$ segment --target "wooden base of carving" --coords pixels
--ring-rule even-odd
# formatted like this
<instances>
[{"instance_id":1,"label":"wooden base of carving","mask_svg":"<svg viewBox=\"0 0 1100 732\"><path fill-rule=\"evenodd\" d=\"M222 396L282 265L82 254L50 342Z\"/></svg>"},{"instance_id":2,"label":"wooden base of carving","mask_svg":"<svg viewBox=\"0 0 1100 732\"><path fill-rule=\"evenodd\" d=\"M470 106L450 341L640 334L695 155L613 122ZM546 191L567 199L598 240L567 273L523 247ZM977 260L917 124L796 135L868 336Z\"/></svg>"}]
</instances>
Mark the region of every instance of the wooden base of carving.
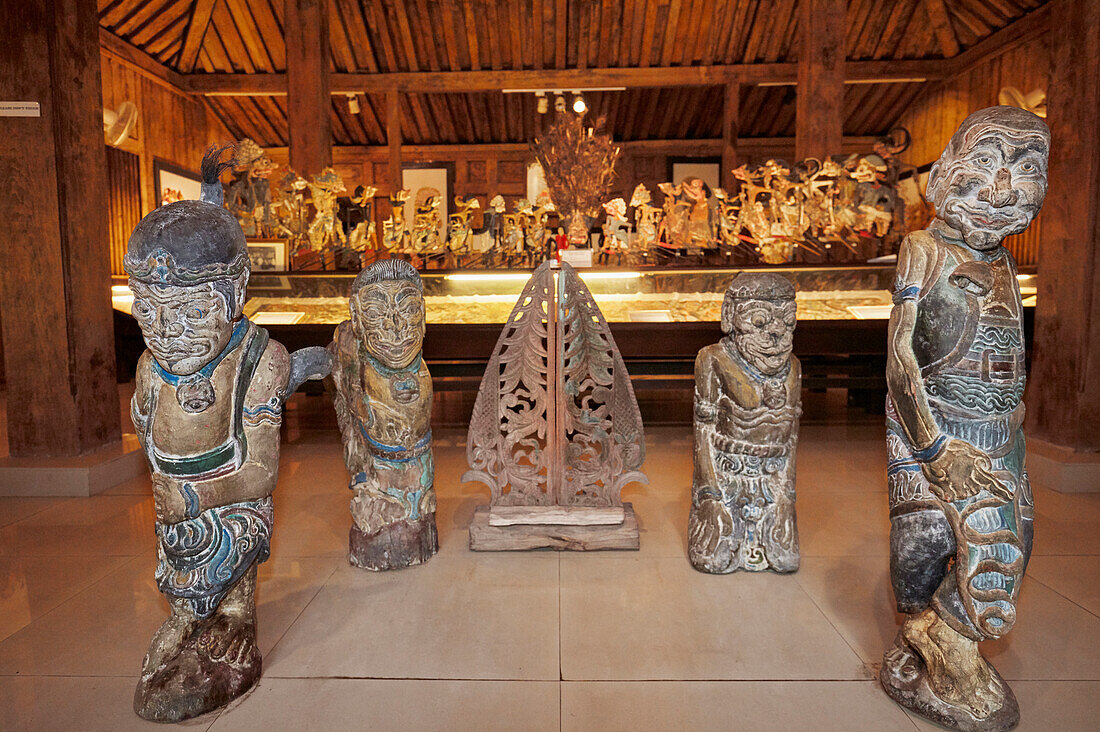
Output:
<instances>
[{"instance_id":1,"label":"wooden base of carving","mask_svg":"<svg viewBox=\"0 0 1100 732\"><path fill-rule=\"evenodd\" d=\"M617 524L555 524L537 523L502 525L493 525L490 521L490 506L477 507L470 529L470 549L476 551L509 551L548 548L558 550L582 551L605 550L638 550L640 541L636 517L631 503L623 503L623 521ZM560 511L559 507L548 507Z\"/></svg>"},{"instance_id":2,"label":"wooden base of carving","mask_svg":"<svg viewBox=\"0 0 1100 732\"><path fill-rule=\"evenodd\" d=\"M438 537L434 512L414 521L398 521L368 536L352 524L349 537L349 562L353 565L367 570L380 571L405 568L427 562L438 550Z\"/></svg>"}]
</instances>

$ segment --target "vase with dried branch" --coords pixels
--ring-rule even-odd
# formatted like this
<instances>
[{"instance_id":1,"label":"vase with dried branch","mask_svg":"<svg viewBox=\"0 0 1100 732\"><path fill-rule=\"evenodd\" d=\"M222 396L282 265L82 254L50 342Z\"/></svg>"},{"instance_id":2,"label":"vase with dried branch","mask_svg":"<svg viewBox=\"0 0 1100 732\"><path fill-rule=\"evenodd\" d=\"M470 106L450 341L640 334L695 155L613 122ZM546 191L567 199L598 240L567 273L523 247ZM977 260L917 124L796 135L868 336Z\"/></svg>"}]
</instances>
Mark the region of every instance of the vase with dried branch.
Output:
<instances>
[{"instance_id":1,"label":"vase with dried branch","mask_svg":"<svg viewBox=\"0 0 1100 732\"><path fill-rule=\"evenodd\" d=\"M601 205L611 192L615 173L615 167L620 155L620 148L614 145L610 135L600 131L605 123L602 116L591 126L585 125L583 116L560 112L554 122L543 135L534 140L533 148L536 158L543 168L548 190L558 212L568 223L568 237L572 245L583 244L587 239L588 224L598 213Z\"/></svg>"}]
</instances>

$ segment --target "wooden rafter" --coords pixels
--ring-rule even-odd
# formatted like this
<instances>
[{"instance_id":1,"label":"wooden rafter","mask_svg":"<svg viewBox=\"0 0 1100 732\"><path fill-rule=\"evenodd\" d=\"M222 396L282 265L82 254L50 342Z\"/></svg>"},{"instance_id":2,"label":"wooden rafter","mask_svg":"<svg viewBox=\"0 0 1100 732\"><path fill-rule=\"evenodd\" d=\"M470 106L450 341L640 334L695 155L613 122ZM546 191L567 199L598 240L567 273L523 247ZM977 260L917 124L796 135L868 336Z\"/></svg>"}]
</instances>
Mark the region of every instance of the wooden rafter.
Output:
<instances>
[{"instance_id":1,"label":"wooden rafter","mask_svg":"<svg viewBox=\"0 0 1100 732\"><path fill-rule=\"evenodd\" d=\"M950 64L950 77L956 76L992 58L1030 41L1050 30L1051 4L1046 4L1035 10L1001 30L996 32L977 43L962 53L948 60Z\"/></svg>"},{"instance_id":2,"label":"wooden rafter","mask_svg":"<svg viewBox=\"0 0 1100 732\"><path fill-rule=\"evenodd\" d=\"M952 27L945 0L924 0L925 9L944 57L952 57L957 55L960 50L959 44Z\"/></svg>"},{"instance_id":3,"label":"wooden rafter","mask_svg":"<svg viewBox=\"0 0 1100 732\"><path fill-rule=\"evenodd\" d=\"M176 65L182 73L190 73L194 70L205 35L217 0L196 0L184 37L184 42L178 61Z\"/></svg>"},{"instance_id":4,"label":"wooden rafter","mask_svg":"<svg viewBox=\"0 0 1100 732\"><path fill-rule=\"evenodd\" d=\"M191 93L186 87L187 83L184 76L162 65L148 54L105 29L100 28L99 35L101 52L116 59L121 63L156 83L172 91L185 96Z\"/></svg>"}]
</instances>

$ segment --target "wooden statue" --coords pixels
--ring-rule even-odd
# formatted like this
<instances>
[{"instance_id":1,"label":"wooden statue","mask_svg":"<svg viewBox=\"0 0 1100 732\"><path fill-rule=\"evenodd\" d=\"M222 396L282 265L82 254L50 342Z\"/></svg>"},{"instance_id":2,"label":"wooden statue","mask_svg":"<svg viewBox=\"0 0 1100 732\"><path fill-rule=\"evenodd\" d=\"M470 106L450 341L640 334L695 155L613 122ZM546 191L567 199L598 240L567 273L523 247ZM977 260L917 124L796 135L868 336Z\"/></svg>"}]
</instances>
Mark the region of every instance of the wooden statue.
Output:
<instances>
[{"instance_id":1,"label":"wooden statue","mask_svg":"<svg viewBox=\"0 0 1100 732\"><path fill-rule=\"evenodd\" d=\"M724 339L701 350L695 362L694 455L693 495L689 521L689 557L696 570L712 573L729 573L737 570L794 572L800 564L795 509L795 453L801 409L801 374L799 361L791 352L796 316L794 288L788 280L778 274L741 272L725 292L721 318Z\"/></svg>"},{"instance_id":2,"label":"wooden statue","mask_svg":"<svg viewBox=\"0 0 1100 732\"><path fill-rule=\"evenodd\" d=\"M347 191L340 175L333 168L325 168L319 175L315 176L309 186L315 214L308 230L311 251L317 252L329 252L330 256L323 259L326 269L332 268L335 258L331 256L338 243L347 245L347 238L342 225L337 217L338 195Z\"/></svg>"},{"instance_id":3,"label":"wooden statue","mask_svg":"<svg viewBox=\"0 0 1100 732\"><path fill-rule=\"evenodd\" d=\"M235 214L246 236L269 237L274 235L276 225L272 205L272 197L269 177L277 167L259 146L252 140L245 137L237 144L234 160L235 179L229 186L226 207Z\"/></svg>"},{"instance_id":4,"label":"wooden statue","mask_svg":"<svg viewBox=\"0 0 1100 732\"><path fill-rule=\"evenodd\" d=\"M526 284L500 336L478 392L467 438L468 471L462 481L480 481L491 489L490 505L477 508L470 530L470 549L487 551L544 548L578 550L639 548L639 533L632 507L621 500L621 488L632 481L644 482L644 434L629 375L598 306L571 266L550 261L539 266Z\"/></svg>"},{"instance_id":5,"label":"wooden statue","mask_svg":"<svg viewBox=\"0 0 1100 732\"><path fill-rule=\"evenodd\" d=\"M644 253L648 253L656 246L658 228L663 209L651 205L651 194L643 183L639 183L633 191L630 204L635 210L635 223L637 234L637 247Z\"/></svg>"},{"instance_id":6,"label":"wooden statue","mask_svg":"<svg viewBox=\"0 0 1100 732\"><path fill-rule=\"evenodd\" d=\"M180 201L158 208L139 222L130 239L124 263L134 295L133 312L148 348L139 359L131 415L150 466L155 507L158 563L154 577L170 604L171 616L154 635L144 662L134 701L136 713L152 721L175 722L212 711L248 691L261 675L261 655L256 643L255 599L256 566L267 558L273 520L272 494L277 478L283 402L305 378L320 378L328 372L328 356L323 349L305 349L292 355L241 314L250 271L244 235L235 217L223 207L219 175L230 163L219 163L220 150L210 150L202 162L203 200Z\"/></svg>"},{"instance_id":7,"label":"wooden statue","mask_svg":"<svg viewBox=\"0 0 1100 732\"><path fill-rule=\"evenodd\" d=\"M403 189L390 194L391 217L383 223L383 244L389 253L411 253L411 239L405 216L405 203L412 194L409 189Z\"/></svg>"},{"instance_id":8,"label":"wooden statue","mask_svg":"<svg viewBox=\"0 0 1100 732\"><path fill-rule=\"evenodd\" d=\"M450 214L450 233L448 243L449 248L454 252L460 254L466 254L470 252L470 241L474 231L470 220L475 212L481 208L479 200L475 197L464 198L456 195L454 199L455 213Z\"/></svg>"},{"instance_id":9,"label":"wooden statue","mask_svg":"<svg viewBox=\"0 0 1100 732\"><path fill-rule=\"evenodd\" d=\"M309 187L308 182L291 169L287 168L276 190L278 197L273 204L276 221L276 231L279 235L287 238L292 252L301 247L308 241L310 199L307 192Z\"/></svg>"},{"instance_id":10,"label":"wooden statue","mask_svg":"<svg viewBox=\"0 0 1100 732\"><path fill-rule=\"evenodd\" d=\"M619 197L607 202L602 205L606 215L602 230L603 236L600 248L598 260L599 264L609 264L612 255L616 255L616 264L621 265L623 261L623 257L629 247L629 224L626 218L627 206L623 198Z\"/></svg>"},{"instance_id":11,"label":"wooden statue","mask_svg":"<svg viewBox=\"0 0 1100 732\"><path fill-rule=\"evenodd\" d=\"M928 195L938 214L928 229L910 233L901 244L889 330L887 427L889 496L891 512L891 577L899 611L909 614L892 646L886 651L879 679L888 694L901 705L946 726L962 730L1007 730L1019 721L1018 705L1006 682L980 654L978 642L1003 637L1015 624L1020 587L1032 546L1034 511L1032 493L1024 466L1023 405L1025 362L1022 309L1014 259L1002 244L1004 237L1024 231L1040 210L1046 191L1049 131L1041 118L1019 108L1001 106L979 110L964 120L929 173Z\"/></svg>"},{"instance_id":12,"label":"wooden statue","mask_svg":"<svg viewBox=\"0 0 1100 732\"><path fill-rule=\"evenodd\" d=\"M339 324L330 348L334 359L332 375L336 411L343 439L345 462L350 476L352 526L350 533L349 559L353 565L370 570L398 569L426 562L439 550L435 519L434 469L430 423L433 391L431 377L421 352L425 328L425 311L421 280L413 266L402 260L384 258L364 269L353 282L350 303L351 319Z\"/></svg>"},{"instance_id":13,"label":"wooden statue","mask_svg":"<svg viewBox=\"0 0 1100 732\"><path fill-rule=\"evenodd\" d=\"M412 236L413 242L413 251L418 254L436 254L442 249L443 243L440 233L440 215L439 211L442 200L440 192L432 187L422 187L417 192L414 207L414 215Z\"/></svg>"},{"instance_id":14,"label":"wooden statue","mask_svg":"<svg viewBox=\"0 0 1100 732\"><path fill-rule=\"evenodd\" d=\"M361 267L367 259L368 252L373 253L377 252L378 246L375 221L373 216L374 198L377 192L377 188L373 186L360 186L356 187L354 194L351 198L351 204L359 209L361 220L351 231L348 237L348 244L353 251L358 253Z\"/></svg>"}]
</instances>

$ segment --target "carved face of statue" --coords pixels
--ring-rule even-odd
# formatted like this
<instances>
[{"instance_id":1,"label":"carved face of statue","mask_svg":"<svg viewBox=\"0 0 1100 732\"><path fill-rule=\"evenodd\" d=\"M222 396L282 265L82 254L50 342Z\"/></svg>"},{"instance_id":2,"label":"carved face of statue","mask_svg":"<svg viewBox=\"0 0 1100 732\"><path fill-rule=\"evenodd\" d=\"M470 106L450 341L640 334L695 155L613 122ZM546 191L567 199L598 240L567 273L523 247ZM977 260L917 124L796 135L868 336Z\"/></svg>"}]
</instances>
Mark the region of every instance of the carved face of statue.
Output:
<instances>
[{"instance_id":1,"label":"carved face of statue","mask_svg":"<svg viewBox=\"0 0 1100 732\"><path fill-rule=\"evenodd\" d=\"M389 368L402 369L410 365L421 350L425 331L425 311L422 293L414 283L406 280L386 280L363 287L353 298L351 304L353 327L371 356Z\"/></svg>"},{"instance_id":2,"label":"carved face of statue","mask_svg":"<svg viewBox=\"0 0 1100 732\"><path fill-rule=\"evenodd\" d=\"M612 217L625 218L627 210L627 206L623 198L617 198L603 204L602 206L607 214Z\"/></svg>"},{"instance_id":3,"label":"carved face of statue","mask_svg":"<svg viewBox=\"0 0 1100 732\"><path fill-rule=\"evenodd\" d=\"M699 178L688 178L683 181L682 188L685 195L692 201L701 201L707 199L705 184L703 180Z\"/></svg>"},{"instance_id":4,"label":"carved face of statue","mask_svg":"<svg viewBox=\"0 0 1100 732\"><path fill-rule=\"evenodd\" d=\"M1047 186L1047 161L1049 149L1049 134L1041 120L1033 115L1034 121L1020 116L1021 110L1004 113L1002 107L977 112L964 122L930 173L928 194L937 211L937 216L960 233L968 246L976 250L992 250L1007 236L1023 231L1036 216L1043 202Z\"/></svg>"},{"instance_id":5,"label":"carved face of statue","mask_svg":"<svg viewBox=\"0 0 1100 732\"><path fill-rule=\"evenodd\" d=\"M738 351L747 362L760 372L767 375L778 373L787 363L791 350L796 319L796 307L794 301L740 300L735 303L728 323L723 323L724 329L731 333Z\"/></svg>"},{"instance_id":6,"label":"carved face of statue","mask_svg":"<svg viewBox=\"0 0 1100 732\"><path fill-rule=\"evenodd\" d=\"M230 341L234 327L225 296L211 281L191 286L153 285L131 280L130 287L134 294L132 313L140 327L146 344L156 360L167 372L179 376L187 376L198 371L221 353Z\"/></svg>"}]
</instances>

